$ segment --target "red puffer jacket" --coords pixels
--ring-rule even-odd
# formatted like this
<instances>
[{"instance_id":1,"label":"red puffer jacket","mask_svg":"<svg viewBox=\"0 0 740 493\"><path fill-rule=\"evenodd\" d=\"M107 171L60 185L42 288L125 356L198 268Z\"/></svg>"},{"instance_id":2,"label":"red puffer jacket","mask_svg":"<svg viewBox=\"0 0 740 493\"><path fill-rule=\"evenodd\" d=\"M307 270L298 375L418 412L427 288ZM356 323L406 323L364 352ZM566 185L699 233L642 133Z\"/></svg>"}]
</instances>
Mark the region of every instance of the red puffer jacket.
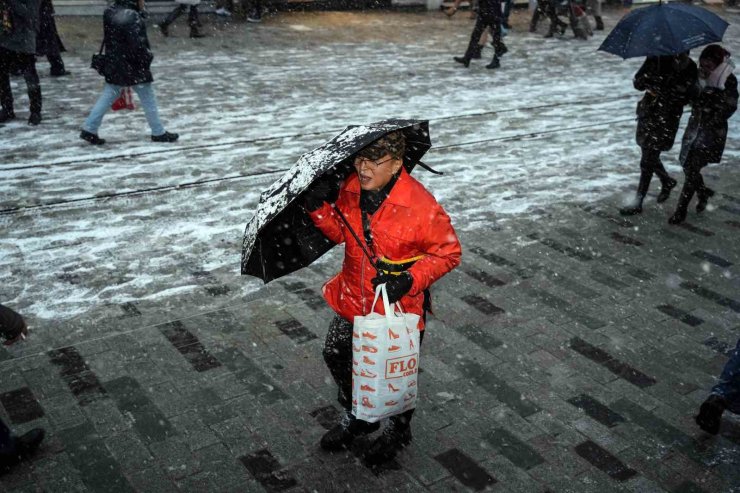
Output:
<instances>
[{"instance_id":1,"label":"red puffer jacket","mask_svg":"<svg viewBox=\"0 0 740 493\"><path fill-rule=\"evenodd\" d=\"M376 255L395 262L423 255L407 270L413 278L412 289L399 301L406 312L422 315L424 290L460 263L461 246L447 214L428 191L402 168L400 176L381 206L371 217L370 224ZM371 281L376 275L375 270L352 235L330 205L325 203L322 207L310 214L315 224L326 236L337 244L345 242L345 256L341 272L328 281L323 288L324 297L336 313L351 322L356 315L368 315L375 295ZM353 174L345 181L335 205L345 217L366 248L363 232L361 211L359 206L360 186L357 175ZM381 302L374 309L379 313L385 313ZM418 326L423 331L423 319Z\"/></svg>"}]
</instances>

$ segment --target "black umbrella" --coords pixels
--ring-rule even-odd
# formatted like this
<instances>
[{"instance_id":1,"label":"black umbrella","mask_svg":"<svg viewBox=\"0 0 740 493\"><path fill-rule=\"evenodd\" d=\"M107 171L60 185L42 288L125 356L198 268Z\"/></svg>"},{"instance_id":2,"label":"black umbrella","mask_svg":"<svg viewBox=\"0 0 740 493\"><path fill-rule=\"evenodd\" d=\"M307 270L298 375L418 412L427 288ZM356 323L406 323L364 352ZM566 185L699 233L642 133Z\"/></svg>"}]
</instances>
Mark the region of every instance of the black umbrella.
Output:
<instances>
[{"instance_id":1,"label":"black umbrella","mask_svg":"<svg viewBox=\"0 0 740 493\"><path fill-rule=\"evenodd\" d=\"M390 132L402 130L406 138L405 168L409 173L418 164L427 169L420 159L431 146L427 120L399 120L391 119L365 125L350 126L327 143L302 156L284 175L261 194L257 210L247 225L244 237L241 264L241 274L260 277L266 283L309 265L334 246L315 226L302 206L302 195L322 176L331 175L338 183L354 172L353 161L357 152Z\"/></svg>"}]
</instances>

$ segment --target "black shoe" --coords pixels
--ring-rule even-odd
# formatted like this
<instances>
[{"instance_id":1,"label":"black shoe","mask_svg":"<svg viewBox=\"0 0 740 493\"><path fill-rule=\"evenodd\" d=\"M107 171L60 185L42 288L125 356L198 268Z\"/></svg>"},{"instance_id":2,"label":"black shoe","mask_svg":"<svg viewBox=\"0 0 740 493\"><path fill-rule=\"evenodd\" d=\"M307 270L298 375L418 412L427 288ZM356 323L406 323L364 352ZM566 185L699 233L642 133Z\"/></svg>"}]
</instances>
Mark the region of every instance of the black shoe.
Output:
<instances>
[{"instance_id":1,"label":"black shoe","mask_svg":"<svg viewBox=\"0 0 740 493\"><path fill-rule=\"evenodd\" d=\"M164 37L169 37L168 26L167 24L159 24L159 28L161 33Z\"/></svg>"},{"instance_id":2,"label":"black shoe","mask_svg":"<svg viewBox=\"0 0 740 493\"><path fill-rule=\"evenodd\" d=\"M464 67L468 68L470 64L470 59L465 57L453 57L454 61L463 65Z\"/></svg>"},{"instance_id":3,"label":"black shoe","mask_svg":"<svg viewBox=\"0 0 740 493\"><path fill-rule=\"evenodd\" d=\"M471 59L481 59L482 57L482 52L483 46L481 45L477 45L473 52L471 56Z\"/></svg>"},{"instance_id":4,"label":"black shoe","mask_svg":"<svg viewBox=\"0 0 740 493\"><path fill-rule=\"evenodd\" d=\"M619 210L620 215L626 216L630 216L640 214L642 213L642 205L640 204L635 204L633 205L621 208Z\"/></svg>"},{"instance_id":5,"label":"black shoe","mask_svg":"<svg viewBox=\"0 0 740 493\"><path fill-rule=\"evenodd\" d=\"M106 143L105 139L99 138L99 135L83 130L82 130L79 137L93 145L102 145Z\"/></svg>"},{"instance_id":6,"label":"black shoe","mask_svg":"<svg viewBox=\"0 0 740 493\"><path fill-rule=\"evenodd\" d=\"M660 192L657 198L657 203L662 203L666 201L669 197L672 190L677 185L677 181L669 178L663 184L662 182L662 187Z\"/></svg>"},{"instance_id":7,"label":"black shoe","mask_svg":"<svg viewBox=\"0 0 740 493\"><path fill-rule=\"evenodd\" d=\"M1 110L0 111L0 123L4 123L11 120L15 119L16 117L13 111L12 110L8 111L7 111L3 109Z\"/></svg>"},{"instance_id":8,"label":"black shoe","mask_svg":"<svg viewBox=\"0 0 740 493\"><path fill-rule=\"evenodd\" d=\"M687 213L685 210L678 210L668 219L668 223L672 225L677 225L682 223L685 221Z\"/></svg>"},{"instance_id":9,"label":"black shoe","mask_svg":"<svg viewBox=\"0 0 740 493\"><path fill-rule=\"evenodd\" d=\"M352 443L356 437L363 435L372 433L378 430L381 424L377 423L369 423L355 418L345 410L340 423L323 435L320 442L321 448L328 451L337 451L347 449Z\"/></svg>"},{"instance_id":10,"label":"black shoe","mask_svg":"<svg viewBox=\"0 0 740 493\"><path fill-rule=\"evenodd\" d=\"M150 139L154 142L164 142L171 143L177 141L179 137L179 134L166 132L164 134L156 136L152 135Z\"/></svg>"},{"instance_id":11,"label":"black shoe","mask_svg":"<svg viewBox=\"0 0 740 493\"><path fill-rule=\"evenodd\" d=\"M719 431L722 414L727 407L727 401L722 397L712 393L701 406L699 414L695 417L695 421L700 428L710 434L717 434Z\"/></svg>"},{"instance_id":12,"label":"black shoe","mask_svg":"<svg viewBox=\"0 0 740 493\"><path fill-rule=\"evenodd\" d=\"M70 72L65 69L64 69L60 71L50 71L50 76L55 77L59 77L71 75L71 72Z\"/></svg>"},{"instance_id":13,"label":"black shoe","mask_svg":"<svg viewBox=\"0 0 740 493\"><path fill-rule=\"evenodd\" d=\"M508 52L508 47L507 49L506 45L502 42L494 46L495 51L495 55L498 57L502 56Z\"/></svg>"},{"instance_id":14,"label":"black shoe","mask_svg":"<svg viewBox=\"0 0 740 493\"><path fill-rule=\"evenodd\" d=\"M492 60L489 64L484 67L487 69L495 69L500 67L500 63L498 57L496 56L494 56Z\"/></svg>"},{"instance_id":15,"label":"black shoe","mask_svg":"<svg viewBox=\"0 0 740 493\"><path fill-rule=\"evenodd\" d=\"M391 424L384 430L383 434L375 440L363 456L364 461L369 465L373 466L382 464L393 459L401 449L410 444L412 440L412 436L409 425L399 429Z\"/></svg>"},{"instance_id":16,"label":"black shoe","mask_svg":"<svg viewBox=\"0 0 740 493\"><path fill-rule=\"evenodd\" d=\"M32 126L36 126L40 124L42 120L42 118L40 113L31 113L28 120L28 124Z\"/></svg>"},{"instance_id":17,"label":"black shoe","mask_svg":"<svg viewBox=\"0 0 740 493\"><path fill-rule=\"evenodd\" d=\"M704 189L697 193L698 201L696 207L696 212L699 213L703 212L706 208L708 203L709 198L711 198L716 193L710 189L705 187Z\"/></svg>"}]
</instances>

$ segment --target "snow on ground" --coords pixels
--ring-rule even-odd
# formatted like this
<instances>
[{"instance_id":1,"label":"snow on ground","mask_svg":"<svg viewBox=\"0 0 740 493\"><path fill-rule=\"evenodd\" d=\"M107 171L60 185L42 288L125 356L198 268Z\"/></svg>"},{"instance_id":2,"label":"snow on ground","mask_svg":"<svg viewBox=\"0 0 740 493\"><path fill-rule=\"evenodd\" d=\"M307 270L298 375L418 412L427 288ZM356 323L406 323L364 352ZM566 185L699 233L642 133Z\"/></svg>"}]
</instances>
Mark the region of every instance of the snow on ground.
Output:
<instances>
[{"instance_id":1,"label":"snow on ground","mask_svg":"<svg viewBox=\"0 0 740 493\"><path fill-rule=\"evenodd\" d=\"M464 50L471 25L465 21L451 24L433 14L387 15L387 21L401 29L418 31L412 44L392 40L365 42L326 42L331 33L301 23L297 22L265 26L262 47L248 45L233 51L155 46L154 73L162 118L168 130L182 133L181 141L173 145L150 143L142 111L108 113L99 134L110 141L105 147L92 147L77 139L78 128L98 94L102 81L87 66L87 56L66 59L73 79L42 78L45 122L37 130L24 125L26 97L17 97L17 121L0 128L0 230L0 302L11 302L28 314L49 319L81 315L98 304L171 297L197 287L190 273L205 270L229 277L239 275L240 239L261 192L300 156L324 142L347 125L393 117L429 119L434 146L424 161L446 174L438 178L418 169L415 173L449 211L458 230L477 229L518 214L535 214L557 201L594 201L607 194L628 192L635 183L639 152L634 142L634 111L639 95L630 82L641 60L624 61L596 50L604 34L585 42L551 39L518 31L505 38L510 49L499 71L488 72L478 60L466 71L450 59ZM732 124L724 165L738 160L740 136L736 117ZM288 32L305 37L307 42L273 46L263 41ZM663 158L671 173L678 174L677 146ZM731 52L739 49L737 22L726 34ZM163 187L161 191L108 198L99 196ZM259 288L262 281L243 277L244 294ZM16 95L26 92L16 78L12 84ZM209 183L185 188L177 186L210 179ZM37 209L32 206L70 201Z\"/></svg>"}]
</instances>

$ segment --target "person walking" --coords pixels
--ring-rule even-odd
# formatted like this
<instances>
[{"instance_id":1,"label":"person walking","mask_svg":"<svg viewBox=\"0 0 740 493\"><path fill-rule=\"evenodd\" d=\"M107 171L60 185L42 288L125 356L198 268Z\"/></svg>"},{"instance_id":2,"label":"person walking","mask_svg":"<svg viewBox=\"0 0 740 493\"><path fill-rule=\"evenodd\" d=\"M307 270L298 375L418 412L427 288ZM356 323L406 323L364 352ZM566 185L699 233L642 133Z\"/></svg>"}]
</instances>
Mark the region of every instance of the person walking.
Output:
<instances>
[{"instance_id":1,"label":"person walking","mask_svg":"<svg viewBox=\"0 0 740 493\"><path fill-rule=\"evenodd\" d=\"M352 344L354 316L368 315L377 285L385 283L390 303L401 302L404 312L420 315L419 329L422 337L429 299L428 290L433 283L460 263L461 246L447 214L430 193L415 179L409 175L403 165L406 144L402 130L387 134L359 151L354 158L355 173L349 176L341 187L334 208L327 202L333 194L331 185L325 181L311 189L305 201L305 207L314 223L325 236L336 243L345 243L345 256L341 272L323 286L324 297L336 314L330 325L323 352L324 359L338 387L338 399L343 411L341 422L323 436L319 445L325 450L334 451L349 447L356 437L377 431L380 424L362 421L351 414L353 354ZM368 464L376 465L391 459L412 440L410 425L413 409L392 417L382 435L375 440L365 452L364 459ZM364 255L363 249L397 269L395 273L378 273ZM355 240L334 209L342 213L354 231L362 231Z\"/></svg>"},{"instance_id":2,"label":"person walking","mask_svg":"<svg viewBox=\"0 0 740 493\"><path fill-rule=\"evenodd\" d=\"M461 57L455 57L452 59L468 68L471 60L476 57L476 53L480 53L479 43L481 36L488 27L492 36L492 43L494 47L494 55L492 61L485 67L488 69L494 69L500 67L500 62L499 58L505 54L508 49L503 42L501 33L502 11L501 0L479 0L478 12L476 18L476 22L465 54ZM455 0L454 4L447 12L448 15L454 15L458 8L462 0Z\"/></svg>"},{"instance_id":3,"label":"person walking","mask_svg":"<svg viewBox=\"0 0 740 493\"><path fill-rule=\"evenodd\" d=\"M176 8L168 14L164 21L159 24L160 30L164 37L169 37L169 26L182 14L187 10L188 12L188 24L190 28L190 32L189 36L192 38L201 38L206 36L199 30L202 26L199 19L198 6L201 0L174 0L177 4Z\"/></svg>"},{"instance_id":4,"label":"person walking","mask_svg":"<svg viewBox=\"0 0 740 493\"><path fill-rule=\"evenodd\" d=\"M719 163L723 155L728 129L728 121L737 109L738 97L737 79L733 73L734 64L730 59L730 53L720 45L708 45L702 52L699 59L699 78L694 87L692 102L692 112L682 140L680 159L684 172L685 179L675 212L669 219L669 224L680 224L685 220L689 204L695 192L698 199L696 206L697 213L701 213L706 209L709 199L715 192L705 186L700 170L709 163Z\"/></svg>"},{"instance_id":5,"label":"person walking","mask_svg":"<svg viewBox=\"0 0 740 493\"><path fill-rule=\"evenodd\" d=\"M104 39L103 44L107 60L105 74L106 83L101 94L84 123L80 134L80 138L94 145L103 145L105 140L98 137L98 130L104 117L114 100L118 98L123 88L129 86L136 92L140 100L151 131L151 140L155 142L174 142L179 138L178 134L165 131L159 117L156 99L152 85L153 79L150 67L153 58L148 41L145 24L140 14L144 7L144 0L114 0L113 5L107 8L103 16L104 30Z\"/></svg>"},{"instance_id":6,"label":"person walking","mask_svg":"<svg viewBox=\"0 0 740 493\"><path fill-rule=\"evenodd\" d=\"M50 65L50 76L55 77L70 75L70 72L66 70L61 54L66 50L58 33L54 17L55 13L53 5L51 0L41 0L39 14L39 28L36 39L36 55L46 57Z\"/></svg>"},{"instance_id":7,"label":"person walking","mask_svg":"<svg viewBox=\"0 0 740 493\"><path fill-rule=\"evenodd\" d=\"M660 179L662 187L657 199L658 204L668 200L671 191L676 185L676 180L670 177L660 159L660 153L672 148L678 129L684 106L689 103L689 92L697 77L697 67L686 53L673 56L647 57L645 61L634 77L633 84L635 89L646 92L637 105L637 119L636 140L641 149L640 176L636 194L631 204L620 209L620 214L628 216L641 213L644 200L654 173Z\"/></svg>"},{"instance_id":8,"label":"person walking","mask_svg":"<svg viewBox=\"0 0 740 493\"><path fill-rule=\"evenodd\" d=\"M604 27L602 13L602 0L586 0L586 7L589 13L594 17L595 23L595 30L604 30Z\"/></svg>"},{"instance_id":9,"label":"person walking","mask_svg":"<svg viewBox=\"0 0 740 493\"><path fill-rule=\"evenodd\" d=\"M27 88L30 106L29 125L35 126L41 123L42 96L39 78L35 65L36 43L36 35L39 23L39 0L5 0L6 5L9 9L12 26L8 29L0 29L0 123L15 119L14 106L14 100L10 85L10 73L19 73L23 75Z\"/></svg>"},{"instance_id":10,"label":"person walking","mask_svg":"<svg viewBox=\"0 0 740 493\"><path fill-rule=\"evenodd\" d=\"M725 365L717 383L712 389L710 394L700 407L699 414L695 417L695 421L700 428L708 433L715 434L719 432L722 414L726 411L736 414L740 414L740 339Z\"/></svg>"}]
</instances>

